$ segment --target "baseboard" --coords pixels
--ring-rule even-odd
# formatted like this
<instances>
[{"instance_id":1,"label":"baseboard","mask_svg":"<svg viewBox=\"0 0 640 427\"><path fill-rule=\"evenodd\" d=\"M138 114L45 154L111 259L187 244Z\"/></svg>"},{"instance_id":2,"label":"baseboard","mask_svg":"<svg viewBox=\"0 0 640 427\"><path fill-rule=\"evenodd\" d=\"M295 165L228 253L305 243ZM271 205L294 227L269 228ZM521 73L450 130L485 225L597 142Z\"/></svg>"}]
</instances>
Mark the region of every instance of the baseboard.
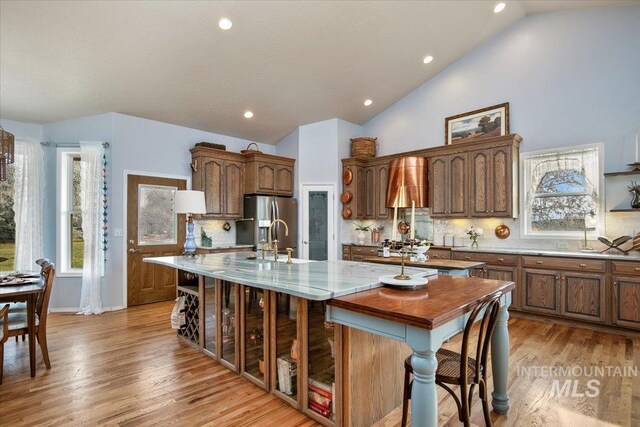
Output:
<instances>
[{"instance_id":1,"label":"baseboard","mask_svg":"<svg viewBox=\"0 0 640 427\"><path fill-rule=\"evenodd\" d=\"M54 308L50 307L48 312L55 313L72 313L74 314L79 312L79 308L77 307L56 307ZM112 311L116 311L121 310L125 308L124 306L116 306L112 307L103 307L104 312Z\"/></svg>"}]
</instances>

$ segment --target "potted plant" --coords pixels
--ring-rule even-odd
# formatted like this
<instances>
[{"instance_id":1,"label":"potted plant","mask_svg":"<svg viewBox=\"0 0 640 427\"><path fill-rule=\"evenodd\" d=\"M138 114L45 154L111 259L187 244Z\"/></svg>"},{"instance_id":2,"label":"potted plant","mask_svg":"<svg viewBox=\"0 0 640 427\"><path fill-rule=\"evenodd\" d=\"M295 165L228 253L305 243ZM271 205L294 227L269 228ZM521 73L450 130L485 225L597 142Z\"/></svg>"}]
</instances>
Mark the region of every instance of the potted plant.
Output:
<instances>
[{"instance_id":1,"label":"potted plant","mask_svg":"<svg viewBox=\"0 0 640 427\"><path fill-rule=\"evenodd\" d=\"M365 244L365 240L367 236L367 233L371 232L372 226L370 225L365 225L358 223L353 222L353 223L356 227L357 234L358 244L361 245Z\"/></svg>"},{"instance_id":2,"label":"potted plant","mask_svg":"<svg viewBox=\"0 0 640 427\"><path fill-rule=\"evenodd\" d=\"M417 240L416 245L413 249L416 255L416 260L419 261L426 261L427 259L426 255L425 254L429 249L432 243L433 242L431 242L427 240Z\"/></svg>"}]
</instances>

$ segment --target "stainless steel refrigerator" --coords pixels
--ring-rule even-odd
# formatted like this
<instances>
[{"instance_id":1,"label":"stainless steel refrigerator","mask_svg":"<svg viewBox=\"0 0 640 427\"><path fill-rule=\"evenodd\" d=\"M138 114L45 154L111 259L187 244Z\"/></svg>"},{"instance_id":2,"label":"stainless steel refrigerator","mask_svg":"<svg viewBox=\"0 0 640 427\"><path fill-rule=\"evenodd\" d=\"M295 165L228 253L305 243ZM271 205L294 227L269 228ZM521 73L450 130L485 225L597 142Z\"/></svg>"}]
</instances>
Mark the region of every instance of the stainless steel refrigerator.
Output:
<instances>
[{"instance_id":1,"label":"stainless steel refrigerator","mask_svg":"<svg viewBox=\"0 0 640 427\"><path fill-rule=\"evenodd\" d=\"M268 241L267 231L270 224L277 219L285 221L288 226L288 236L285 236L285 226L281 223L276 223L272 228L272 240L277 238L279 253L287 254L285 248L293 248L293 257L298 257L297 220L298 222L297 199L285 197L252 195L244 197L244 218L236 221L237 244L252 244L256 250L260 250L260 244L262 240Z\"/></svg>"}]
</instances>

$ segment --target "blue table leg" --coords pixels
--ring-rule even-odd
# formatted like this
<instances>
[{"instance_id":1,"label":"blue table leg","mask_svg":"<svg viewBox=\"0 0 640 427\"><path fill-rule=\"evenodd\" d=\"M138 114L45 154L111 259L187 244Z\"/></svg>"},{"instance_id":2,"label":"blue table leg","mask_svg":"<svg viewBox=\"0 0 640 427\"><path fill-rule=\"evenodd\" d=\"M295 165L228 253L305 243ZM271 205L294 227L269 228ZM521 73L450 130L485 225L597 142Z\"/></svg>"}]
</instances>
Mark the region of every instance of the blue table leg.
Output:
<instances>
[{"instance_id":1,"label":"blue table leg","mask_svg":"<svg viewBox=\"0 0 640 427\"><path fill-rule=\"evenodd\" d=\"M494 390L492 393L492 405L495 411L500 414L507 414L509 407L508 403L509 399L507 391L508 384L509 362L509 349L508 318L509 318L508 307L510 300L510 295L505 295L506 302L501 306L492 339L491 346L491 352Z\"/></svg>"},{"instance_id":2,"label":"blue table leg","mask_svg":"<svg viewBox=\"0 0 640 427\"><path fill-rule=\"evenodd\" d=\"M442 340L437 332L417 329L408 327L407 344L413 349L412 361L412 365L414 372L411 396L411 425L414 427L437 427L438 423L438 402L435 377L437 366L436 352L442 344Z\"/></svg>"}]
</instances>

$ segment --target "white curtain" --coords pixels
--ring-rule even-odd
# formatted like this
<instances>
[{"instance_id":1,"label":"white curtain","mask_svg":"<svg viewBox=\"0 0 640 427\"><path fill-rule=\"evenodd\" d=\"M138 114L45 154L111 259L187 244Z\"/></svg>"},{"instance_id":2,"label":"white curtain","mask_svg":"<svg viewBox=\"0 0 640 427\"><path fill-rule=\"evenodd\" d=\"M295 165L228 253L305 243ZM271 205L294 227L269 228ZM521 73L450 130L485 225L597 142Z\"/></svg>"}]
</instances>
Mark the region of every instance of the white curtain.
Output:
<instances>
[{"instance_id":1,"label":"white curtain","mask_svg":"<svg viewBox=\"0 0 640 427\"><path fill-rule=\"evenodd\" d=\"M43 256L43 209L44 187L44 156L40 141L17 139L15 144L14 185L14 208L16 229L15 236L15 255L14 270L19 271L30 271L36 269L35 261Z\"/></svg>"},{"instance_id":2,"label":"white curtain","mask_svg":"<svg viewBox=\"0 0 640 427\"><path fill-rule=\"evenodd\" d=\"M104 257L102 243L102 228L101 224L102 194L103 179L102 174L102 163L104 151L102 142L80 142L81 162L81 200L82 228L84 244L83 268L81 297L79 314L98 314L103 313L101 297L101 286Z\"/></svg>"}]
</instances>

